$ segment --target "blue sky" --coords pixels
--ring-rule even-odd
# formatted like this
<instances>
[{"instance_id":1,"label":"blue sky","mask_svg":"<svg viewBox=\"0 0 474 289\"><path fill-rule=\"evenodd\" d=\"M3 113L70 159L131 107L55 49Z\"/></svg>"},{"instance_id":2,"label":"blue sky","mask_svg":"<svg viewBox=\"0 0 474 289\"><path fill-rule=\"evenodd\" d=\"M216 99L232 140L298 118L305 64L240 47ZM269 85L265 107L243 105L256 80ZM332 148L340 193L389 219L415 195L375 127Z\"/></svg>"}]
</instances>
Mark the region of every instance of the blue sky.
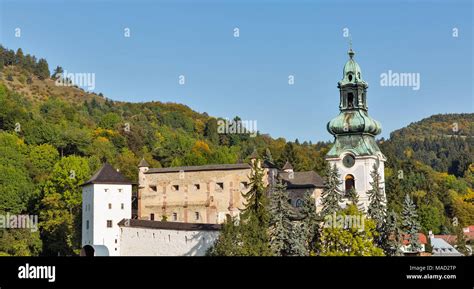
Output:
<instances>
[{"instance_id":1,"label":"blue sky","mask_svg":"<svg viewBox=\"0 0 474 289\"><path fill-rule=\"evenodd\" d=\"M357 60L362 69L363 78L369 83L368 98L369 114L382 123L384 137L394 130L433 114L474 111L473 92L473 1L291 1L203 1L139 1L14 1L0 0L0 44L11 49L21 47L23 51L47 59L51 70L58 64L69 72L95 73L96 81L95 91L115 100L136 102L151 101L176 102L185 104L197 111L228 118L238 115L245 120L256 120L260 131L276 137L315 141L333 139L326 130L326 123L338 114L339 93L336 84L342 77L342 68L347 60L348 39L343 37L343 28L349 28ZM389 71L401 73L420 73L420 90L414 90L410 87L389 87L380 85L381 74ZM295 75L295 85L288 85L288 75ZM179 85L179 75L185 75L186 85ZM124 37L124 28L130 28L131 38ZM14 37L16 27L21 28L21 38ZM239 28L239 38L234 37L234 28ZM458 28L458 37L453 37L453 28Z\"/></svg>"}]
</instances>

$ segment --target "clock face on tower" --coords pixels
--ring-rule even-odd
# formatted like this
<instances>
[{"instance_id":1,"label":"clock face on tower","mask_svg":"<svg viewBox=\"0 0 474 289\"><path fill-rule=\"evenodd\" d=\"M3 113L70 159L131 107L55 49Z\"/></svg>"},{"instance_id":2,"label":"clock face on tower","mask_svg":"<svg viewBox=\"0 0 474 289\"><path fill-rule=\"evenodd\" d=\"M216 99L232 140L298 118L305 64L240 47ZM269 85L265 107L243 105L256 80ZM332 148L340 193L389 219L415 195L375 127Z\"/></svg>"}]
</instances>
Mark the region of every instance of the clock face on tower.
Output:
<instances>
[{"instance_id":1,"label":"clock face on tower","mask_svg":"<svg viewBox=\"0 0 474 289\"><path fill-rule=\"evenodd\" d=\"M355 157L353 155L349 154L345 155L342 161L344 166L348 168L352 167L355 163Z\"/></svg>"}]
</instances>

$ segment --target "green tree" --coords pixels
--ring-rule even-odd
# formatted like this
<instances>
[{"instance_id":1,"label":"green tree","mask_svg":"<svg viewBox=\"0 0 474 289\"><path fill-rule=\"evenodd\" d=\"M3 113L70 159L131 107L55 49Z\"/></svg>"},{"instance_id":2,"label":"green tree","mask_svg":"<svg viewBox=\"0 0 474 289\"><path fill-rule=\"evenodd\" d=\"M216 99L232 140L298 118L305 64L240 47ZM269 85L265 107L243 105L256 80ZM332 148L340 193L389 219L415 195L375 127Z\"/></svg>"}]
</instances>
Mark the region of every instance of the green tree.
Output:
<instances>
[{"instance_id":1,"label":"green tree","mask_svg":"<svg viewBox=\"0 0 474 289\"><path fill-rule=\"evenodd\" d=\"M59 160L59 154L56 148L49 144L41 144L43 145L31 146L28 157L29 163L28 167L30 172L31 177L38 181L43 181L47 179L53 168L55 163Z\"/></svg>"},{"instance_id":2,"label":"green tree","mask_svg":"<svg viewBox=\"0 0 474 289\"><path fill-rule=\"evenodd\" d=\"M241 227L237 224L238 220L234 218L229 218L222 224L222 228L219 234L219 236L215 243L210 247L206 253L206 255L213 256L241 256L245 254L242 251L242 240Z\"/></svg>"},{"instance_id":3,"label":"green tree","mask_svg":"<svg viewBox=\"0 0 474 289\"><path fill-rule=\"evenodd\" d=\"M35 74L41 81L50 77L50 73L47 61L45 59L41 58L38 62L35 68Z\"/></svg>"},{"instance_id":4,"label":"green tree","mask_svg":"<svg viewBox=\"0 0 474 289\"><path fill-rule=\"evenodd\" d=\"M355 191L355 187L352 187L349 191L347 197L350 203L351 204L355 205L357 208L359 205L359 196L356 190Z\"/></svg>"},{"instance_id":5,"label":"green tree","mask_svg":"<svg viewBox=\"0 0 474 289\"><path fill-rule=\"evenodd\" d=\"M383 256L383 250L374 244L374 238L378 235L376 230L374 221L370 219L365 219L365 215L357 209L357 207L353 205L349 205L347 208L336 214L326 216L319 243L318 248L319 255L324 256ZM352 223L351 226L346 225L347 218L360 218L358 224ZM332 220L334 216L336 216L336 220Z\"/></svg>"},{"instance_id":6,"label":"green tree","mask_svg":"<svg viewBox=\"0 0 474 289\"><path fill-rule=\"evenodd\" d=\"M470 251L467 245L467 239L463 231L463 229L461 226L457 226L456 229L456 245L455 247L457 251L466 256L469 256L470 252Z\"/></svg>"},{"instance_id":7,"label":"green tree","mask_svg":"<svg viewBox=\"0 0 474 289\"><path fill-rule=\"evenodd\" d=\"M29 229L20 229L17 228L13 229L4 229L0 230L0 255L15 256L38 256L41 252L42 242L40 238L39 231L34 231L34 232Z\"/></svg>"},{"instance_id":8,"label":"green tree","mask_svg":"<svg viewBox=\"0 0 474 289\"><path fill-rule=\"evenodd\" d=\"M27 209L28 202L33 194L33 186L26 167L26 160L27 146L15 135L5 132L0 132L0 211L16 214L23 212Z\"/></svg>"},{"instance_id":9,"label":"green tree","mask_svg":"<svg viewBox=\"0 0 474 289\"><path fill-rule=\"evenodd\" d=\"M416 207L408 193L405 198L404 205L402 212L402 228L404 232L408 237L408 246L412 252L416 252L420 250L421 246L419 242L419 234L420 226L418 220L418 216L416 211Z\"/></svg>"},{"instance_id":10,"label":"green tree","mask_svg":"<svg viewBox=\"0 0 474 289\"><path fill-rule=\"evenodd\" d=\"M75 156L69 156L63 158L58 162L55 165L50 178L46 183L44 187L44 196L41 201L40 206L40 225L42 238L44 241L43 253L47 255L69 255L78 254L80 250L81 230L81 215L82 193L80 186L91 176L91 172L87 158Z\"/></svg>"},{"instance_id":11,"label":"green tree","mask_svg":"<svg viewBox=\"0 0 474 289\"><path fill-rule=\"evenodd\" d=\"M398 216L393 210L388 213L386 218L386 222L383 226L382 237L382 247L384 251L386 256L399 256L403 255L401 249L403 242L403 234L401 229L398 223Z\"/></svg>"},{"instance_id":12,"label":"green tree","mask_svg":"<svg viewBox=\"0 0 474 289\"><path fill-rule=\"evenodd\" d=\"M62 76L62 75L64 72L63 68L61 66L57 66L54 71L52 75L52 79L57 79ZM67 76L62 77L64 78Z\"/></svg>"},{"instance_id":13,"label":"green tree","mask_svg":"<svg viewBox=\"0 0 474 289\"><path fill-rule=\"evenodd\" d=\"M270 198L270 210L269 208L270 216L269 228L270 238L270 246L274 255L283 256L291 255L292 251L292 239L297 236L293 235L293 226L296 226L291 222L295 217L295 213L292 206L288 203L288 195L286 191L286 186L279 181L275 186Z\"/></svg>"},{"instance_id":14,"label":"green tree","mask_svg":"<svg viewBox=\"0 0 474 289\"><path fill-rule=\"evenodd\" d=\"M268 207L268 200L266 194L266 188L263 181L263 170L261 167L261 159L256 159L251 163L250 186L248 193L242 193L244 200L245 206L240 215L241 218L240 223L242 235L242 249L244 255L253 256L266 256L271 255L271 252L269 244L268 227L269 218Z\"/></svg>"},{"instance_id":15,"label":"green tree","mask_svg":"<svg viewBox=\"0 0 474 289\"><path fill-rule=\"evenodd\" d=\"M303 232L307 233L304 237L306 250L306 255L315 250L317 242L319 238L319 226L321 219L317 212L317 208L316 206L315 199L311 196L310 192L306 191L304 195L303 204L300 210L300 214L302 218L302 222Z\"/></svg>"},{"instance_id":16,"label":"green tree","mask_svg":"<svg viewBox=\"0 0 474 289\"><path fill-rule=\"evenodd\" d=\"M368 212L368 216L375 221L377 230L380 230L385 222L386 210L385 200L383 188L381 185L381 178L379 174L376 166L374 165L373 169L370 175L373 182L370 182L371 188L367 193L369 200Z\"/></svg>"},{"instance_id":17,"label":"green tree","mask_svg":"<svg viewBox=\"0 0 474 289\"><path fill-rule=\"evenodd\" d=\"M342 199L341 193L339 187L341 185L340 176L337 168L335 164L332 168L328 166L325 183L326 185L321 195L323 208L321 213L323 217L324 216L332 214L340 210L340 203Z\"/></svg>"}]
</instances>

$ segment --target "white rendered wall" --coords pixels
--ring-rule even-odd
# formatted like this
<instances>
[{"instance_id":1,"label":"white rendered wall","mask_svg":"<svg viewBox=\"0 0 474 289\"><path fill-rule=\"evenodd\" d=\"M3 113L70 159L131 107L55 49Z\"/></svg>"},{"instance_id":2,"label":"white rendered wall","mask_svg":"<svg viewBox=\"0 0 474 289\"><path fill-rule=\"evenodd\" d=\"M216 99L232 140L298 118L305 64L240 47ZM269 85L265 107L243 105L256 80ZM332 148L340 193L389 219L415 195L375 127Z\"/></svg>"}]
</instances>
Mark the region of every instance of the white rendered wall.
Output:
<instances>
[{"instance_id":1,"label":"white rendered wall","mask_svg":"<svg viewBox=\"0 0 474 289\"><path fill-rule=\"evenodd\" d=\"M108 248L110 256L118 256L120 253L120 229L117 224L123 219L127 219L131 218L131 185L105 184L95 184L83 187L83 242L83 246L91 243L86 242L91 242L95 245L104 245ZM107 228L107 220L112 220L112 228ZM88 203L92 211L84 211ZM89 230L86 229L86 221L89 220ZM113 206L109 210L109 202ZM122 203L124 207L121 207Z\"/></svg>"},{"instance_id":2,"label":"white rendered wall","mask_svg":"<svg viewBox=\"0 0 474 289\"><path fill-rule=\"evenodd\" d=\"M82 187L82 248L86 245L93 245L93 231L94 229L92 220L94 216L93 211L93 184ZM89 224L89 228L87 228L87 221Z\"/></svg>"},{"instance_id":3,"label":"white rendered wall","mask_svg":"<svg viewBox=\"0 0 474 289\"><path fill-rule=\"evenodd\" d=\"M366 156L362 157L358 156L355 157L355 164L350 168L345 167L342 162L343 155L341 158L328 158L327 160L331 167L335 164L338 169L342 183L340 186L340 189L343 193L345 190L345 177L349 174L353 175L355 180L355 189L359 196L359 202L364 205L364 209L367 209L369 202L367 194L368 189L369 190L373 188L369 183L373 181L370 174L377 159L377 156ZM378 170L381 180L380 184L383 188L384 193L385 195L384 168L384 163L383 159L380 159Z\"/></svg>"},{"instance_id":4,"label":"white rendered wall","mask_svg":"<svg viewBox=\"0 0 474 289\"><path fill-rule=\"evenodd\" d=\"M219 235L219 231L198 231L176 230L155 229L151 228L127 227L121 227L121 239L120 256L204 256L207 250L215 241Z\"/></svg>"}]
</instances>

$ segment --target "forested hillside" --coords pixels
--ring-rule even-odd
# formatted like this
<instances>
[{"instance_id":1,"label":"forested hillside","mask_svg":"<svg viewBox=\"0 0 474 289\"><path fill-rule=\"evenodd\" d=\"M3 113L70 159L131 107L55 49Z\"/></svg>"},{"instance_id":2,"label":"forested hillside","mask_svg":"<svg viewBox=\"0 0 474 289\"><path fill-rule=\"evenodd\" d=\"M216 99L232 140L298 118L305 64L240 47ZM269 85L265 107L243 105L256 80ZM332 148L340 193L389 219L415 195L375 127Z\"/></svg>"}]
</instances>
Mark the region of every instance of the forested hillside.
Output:
<instances>
[{"instance_id":1,"label":"forested hillside","mask_svg":"<svg viewBox=\"0 0 474 289\"><path fill-rule=\"evenodd\" d=\"M218 118L196 112L182 104L158 102L136 103L117 102L106 98L100 94L88 93L77 87L55 86L55 79L62 70L59 66L51 72L45 59L36 60L34 56L24 54L20 49L16 52L0 47L0 213L39 215L40 227L36 233L25 230L0 230L0 254L15 255L73 255L79 252L80 243L81 191L79 186L93 174L104 160L109 162L132 180L137 180L137 163L143 157L154 167L244 162L255 148L263 158L272 159L281 167L287 159L293 164L296 170L313 170L324 175L325 164L324 157L331 144L322 142L315 144L309 142L289 141L259 133L254 138L247 134L218 134ZM418 206L424 230L451 231L453 218L457 217L462 224L474 224L473 162L474 158L472 150L474 114L435 115L393 133L390 140L381 140L380 145L388 159L386 173L388 205L399 212L405 193L412 193ZM326 134L317 138L328 139ZM453 123L457 123L457 129L453 130Z\"/></svg>"}]
</instances>

